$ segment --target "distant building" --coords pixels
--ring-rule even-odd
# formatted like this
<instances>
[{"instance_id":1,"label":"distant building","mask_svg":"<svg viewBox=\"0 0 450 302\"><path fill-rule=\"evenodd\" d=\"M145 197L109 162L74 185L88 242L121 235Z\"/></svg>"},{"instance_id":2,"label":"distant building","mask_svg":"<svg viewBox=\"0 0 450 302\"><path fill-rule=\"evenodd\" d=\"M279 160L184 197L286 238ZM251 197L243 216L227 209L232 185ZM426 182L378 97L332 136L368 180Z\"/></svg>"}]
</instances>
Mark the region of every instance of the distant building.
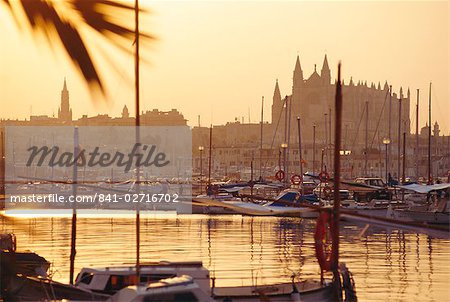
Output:
<instances>
[{"instance_id":1,"label":"distant building","mask_svg":"<svg viewBox=\"0 0 450 302\"><path fill-rule=\"evenodd\" d=\"M68 91L66 83L66 79L64 79L63 90L62 88L61 95L61 104L58 110L58 119L63 123L72 123L72 109L70 108L69 99L69 91Z\"/></svg>"},{"instance_id":2,"label":"distant building","mask_svg":"<svg viewBox=\"0 0 450 302\"><path fill-rule=\"evenodd\" d=\"M64 78L63 88L61 92L61 99L57 117L52 117L45 115L38 115L40 116L31 115L29 120L7 119L0 120L0 195L1 191L5 162L5 126L64 126L68 125L83 126L135 126L135 117L130 117L128 107L125 105L122 111L121 117L111 117L106 114L98 114L97 116L89 117L85 115L74 121L72 111L70 104L69 90L68 90L66 81ZM141 126L182 126L187 127L187 121L182 114L175 109L168 111L161 111L155 109L141 113Z\"/></svg>"},{"instance_id":3,"label":"distant building","mask_svg":"<svg viewBox=\"0 0 450 302\"><path fill-rule=\"evenodd\" d=\"M319 74L316 65L310 77L305 78L298 55L294 66L292 88L288 93L283 95L277 79L272 100L271 123L263 123L262 153L260 152L261 124L241 123L237 121L213 127L213 160L212 167L224 173L233 170L241 171L249 170L252 159L256 171L261 167L266 167L265 176L273 177L274 171L281 168L285 169L284 161L290 173L299 173L300 158L299 153L299 139L297 127L297 116L301 121L302 153L303 171L311 171L318 172L326 167L328 171L332 171L334 142L334 103L336 84L331 81L331 72L326 54ZM388 170L393 176L398 177L398 163L402 161L401 147L403 132L407 133L406 176L415 176L418 170L415 166L420 165L419 174L425 176L427 153L427 144L422 133L419 146L420 154L416 152L414 137L411 133L410 106L410 89L404 94L401 87L398 94L392 92L387 82L383 85L359 81L355 83L351 77L348 82L343 84L343 100L342 149L346 151L342 159L342 173L345 178L352 178L363 175L384 176L386 171L384 138L391 139L388 147L390 156ZM439 126L435 123L433 131L433 175L444 175L450 168L450 136L440 136ZM194 167L199 167L199 157L198 146L205 146L203 155L208 154L209 130L204 127L193 127L193 149ZM282 143L289 143L289 149L284 152L281 148ZM428 131L421 130L428 137Z\"/></svg>"}]
</instances>

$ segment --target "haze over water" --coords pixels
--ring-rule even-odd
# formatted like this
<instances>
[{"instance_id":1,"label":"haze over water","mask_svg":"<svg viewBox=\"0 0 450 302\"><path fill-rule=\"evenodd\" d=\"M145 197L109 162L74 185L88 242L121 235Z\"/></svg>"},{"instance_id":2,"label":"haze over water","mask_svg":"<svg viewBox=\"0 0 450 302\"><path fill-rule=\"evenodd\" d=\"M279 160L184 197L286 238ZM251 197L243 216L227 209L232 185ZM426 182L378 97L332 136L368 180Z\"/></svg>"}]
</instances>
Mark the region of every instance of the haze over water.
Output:
<instances>
[{"instance_id":1,"label":"haze over water","mask_svg":"<svg viewBox=\"0 0 450 302\"><path fill-rule=\"evenodd\" d=\"M288 282L294 273L299 279L319 278L319 268L314 252L314 237L315 220L304 220L292 218L225 216L186 215L175 217L141 218L141 262L166 260L177 261L201 260L212 276L216 276L216 286L251 284L266 284L283 281ZM359 301L447 301L450 297L448 282L450 278L450 240L434 238L421 234L375 227L370 227L362 237L357 237L365 226L342 222L341 231L340 261L345 263L354 275ZM76 273L83 267L98 267L128 263L132 264L135 258L135 222L133 216L110 218L101 217L92 218L78 218ZM67 217L9 218L2 217L2 232L15 232L19 250L31 249L52 263L53 278L59 281L68 282L71 218Z\"/></svg>"}]
</instances>

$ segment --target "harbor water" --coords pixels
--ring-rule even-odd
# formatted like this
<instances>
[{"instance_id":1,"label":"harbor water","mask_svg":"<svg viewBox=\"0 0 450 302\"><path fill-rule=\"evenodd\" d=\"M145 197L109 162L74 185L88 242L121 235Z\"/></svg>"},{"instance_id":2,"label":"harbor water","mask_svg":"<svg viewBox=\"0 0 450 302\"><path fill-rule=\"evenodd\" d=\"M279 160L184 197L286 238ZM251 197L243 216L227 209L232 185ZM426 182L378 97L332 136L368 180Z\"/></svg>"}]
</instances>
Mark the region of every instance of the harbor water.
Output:
<instances>
[{"instance_id":1,"label":"harbor water","mask_svg":"<svg viewBox=\"0 0 450 302\"><path fill-rule=\"evenodd\" d=\"M320 277L320 270L315 256L314 237L315 220L288 218L264 217L187 215L146 217L141 218L141 263L164 260L177 261L201 260L210 271L211 276L216 278L216 286L263 284L289 281L293 275L299 280ZM369 226L364 233L366 225L342 222L341 229L340 261L346 263L354 277L359 301L448 301L450 297L450 240L435 238L422 234L400 230ZM76 273L83 267L99 267L112 265L133 264L135 257L135 225L134 216L100 216L86 217L80 216L77 225L77 250L75 268ZM71 216L35 217L1 217L1 233L12 232L17 236L18 250L32 250L50 261L52 277L57 281L68 282L69 268Z\"/></svg>"}]
</instances>

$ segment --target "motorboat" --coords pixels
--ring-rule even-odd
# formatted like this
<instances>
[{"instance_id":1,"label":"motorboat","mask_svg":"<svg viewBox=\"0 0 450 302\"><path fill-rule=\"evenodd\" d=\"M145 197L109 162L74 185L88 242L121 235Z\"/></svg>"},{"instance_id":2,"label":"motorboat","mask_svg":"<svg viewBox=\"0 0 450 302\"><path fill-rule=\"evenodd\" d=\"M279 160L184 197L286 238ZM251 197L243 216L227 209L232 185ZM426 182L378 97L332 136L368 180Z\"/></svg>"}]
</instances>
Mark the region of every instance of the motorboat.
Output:
<instances>
[{"instance_id":1,"label":"motorboat","mask_svg":"<svg viewBox=\"0 0 450 302\"><path fill-rule=\"evenodd\" d=\"M389 207L387 214L387 218L395 219L401 221L414 222L428 224L439 224L450 225L450 198L449 193L450 187L450 183L444 184L425 185L415 184L399 186L400 189L416 192L415 197L419 194L422 194L424 200L418 204L417 199L415 203L411 203L410 206L402 208L397 208Z\"/></svg>"},{"instance_id":2,"label":"motorboat","mask_svg":"<svg viewBox=\"0 0 450 302\"><path fill-rule=\"evenodd\" d=\"M174 262L163 261L145 264L140 265L140 279L137 283L136 266L122 266L98 268L83 268L76 279L75 286L87 291L111 295L108 301L114 302L119 301L159 301L158 299L171 301L261 301L263 297L272 301L335 301L337 286L332 280L305 280L298 282L279 283L266 285L256 285L225 287L215 287L215 278L210 278L209 270L204 267L201 262Z\"/></svg>"},{"instance_id":3,"label":"motorboat","mask_svg":"<svg viewBox=\"0 0 450 302\"><path fill-rule=\"evenodd\" d=\"M254 196L248 196L244 198L239 197L236 195L226 195L226 198L220 198L220 194L210 196L206 195L193 198L193 203L208 207L212 207L223 208L229 211L233 211L235 214L239 214L255 216L291 216L305 218L316 218L318 215L316 211L310 208L305 204L301 202L301 197L300 192L296 189L285 189L275 199L252 197Z\"/></svg>"}]
</instances>

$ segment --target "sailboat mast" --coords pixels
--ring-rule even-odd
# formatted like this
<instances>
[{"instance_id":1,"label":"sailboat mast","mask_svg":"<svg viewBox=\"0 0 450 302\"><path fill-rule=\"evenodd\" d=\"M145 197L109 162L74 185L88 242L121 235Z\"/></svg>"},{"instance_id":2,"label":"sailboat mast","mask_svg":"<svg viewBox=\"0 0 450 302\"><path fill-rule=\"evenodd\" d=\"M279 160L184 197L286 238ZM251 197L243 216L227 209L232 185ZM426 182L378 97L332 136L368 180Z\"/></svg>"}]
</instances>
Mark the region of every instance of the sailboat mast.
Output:
<instances>
[{"instance_id":1,"label":"sailboat mast","mask_svg":"<svg viewBox=\"0 0 450 302\"><path fill-rule=\"evenodd\" d=\"M338 69L338 77L336 86L335 107L335 133L334 137L335 141L334 156L334 189L333 193L334 197L333 212L332 248L332 256L333 261L332 266L333 273L335 278L339 278L338 268L339 260L339 231L340 209L340 159L341 139L342 117L342 101L341 78L341 65L339 62Z\"/></svg>"},{"instance_id":2,"label":"sailboat mast","mask_svg":"<svg viewBox=\"0 0 450 302\"><path fill-rule=\"evenodd\" d=\"M416 157L416 180L420 179L419 178L419 160L420 156L419 145L419 89L417 89L417 94L416 113L416 155L415 153Z\"/></svg>"},{"instance_id":3,"label":"sailboat mast","mask_svg":"<svg viewBox=\"0 0 450 302\"><path fill-rule=\"evenodd\" d=\"M209 155L208 172L208 184L210 187L211 183L211 176L212 158L212 124L210 125L209 146Z\"/></svg>"},{"instance_id":4,"label":"sailboat mast","mask_svg":"<svg viewBox=\"0 0 450 302\"><path fill-rule=\"evenodd\" d=\"M327 163L325 162L323 158L324 156L327 157L328 153L328 122L327 113L325 113L324 115L325 123L324 121L325 138L325 142L324 155L322 155L322 159L321 172L324 171L324 167L326 170L326 167ZM328 162L328 157L327 160Z\"/></svg>"},{"instance_id":5,"label":"sailboat mast","mask_svg":"<svg viewBox=\"0 0 450 302\"><path fill-rule=\"evenodd\" d=\"M263 129L264 111L264 96L262 96L261 109L261 116L260 135L260 153L259 151L260 158L259 162L260 166L260 180L264 179L263 178L262 160L263 138Z\"/></svg>"},{"instance_id":6,"label":"sailboat mast","mask_svg":"<svg viewBox=\"0 0 450 302\"><path fill-rule=\"evenodd\" d=\"M369 116L368 107L368 102L366 99L365 106L366 115L365 126L365 143L364 162L364 176L368 176L367 170L368 162L368 126Z\"/></svg>"},{"instance_id":7,"label":"sailboat mast","mask_svg":"<svg viewBox=\"0 0 450 302\"><path fill-rule=\"evenodd\" d=\"M70 284L73 284L74 278L74 264L76 252L76 242L77 224L77 220L76 203L73 204L72 214L71 237L70 265L69 274L69 280ZM78 177L77 172L77 164L73 164L72 187L73 190L71 194L75 197L77 193L77 181ZM79 147L78 127L74 127L74 159L78 158Z\"/></svg>"},{"instance_id":8,"label":"sailboat mast","mask_svg":"<svg viewBox=\"0 0 450 302\"><path fill-rule=\"evenodd\" d=\"M389 88L389 96L390 94L389 101L389 107L388 126L388 137L390 141L393 141L392 137L392 133L391 129L392 125L391 121L392 119L392 85L390 85ZM387 145L388 151L387 149L386 164L386 174L390 173L389 172L389 170L391 155L391 144L389 144Z\"/></svg>"},{"instance_id":9,"label":"sailboat mast","mask_svg":"<svg viewBox=\"0 0 450 302\"><path fill-rule=\"evenodd\" d=\"M402 178L404 184L407 181L405 180L406 174L405 176L406 168L406 132L403 132L403 146L402 159L403 163L402 166ZM403 192L402 197L402 201L404 201L404 190L402 190Z\"/></svg>"},{"instance_id":10,"label":"sailboat mast","mask_svg":"<svg viewBox=\"0 0 450 302\"><path fill-rule=\"evenodd\" d=\"M302 194L303 192L303 173L302 154L302 148L301 129L300 117L297 117L298 132L299 148L299 157L300 171L300 175L302 179L300 185L301 185L300 189Z\"/></svg>"},{"instance_id":11,"label":"sailboat mast","mask_svg":"<svg viewBox=\"0 0 450 302\"><path fill-rule=\"evenodd\" d=\"M315 174L315 170L316 158L315 159L316 153L316 126L317 125L313 124L313 174Z\"/></svg>"},{"instance_id":12,"label":"sailboat mast","mask_svg":"<svg viewBox=\"0 0 450 302\"><path fill-rule=\"evenodd\" d=\"M287 145L286 152L286 176L285 178L287 183L289 180L289 170L290 166L289 164L290 146L290 137L291 123L292 105L292 99L293 101L292 97L291 99L288 104L289 104L288 119Z\"/></svg>"},{"instance_id":13,"label":"sailboat mast","mask_svg":"<svg viewBox=\"0 0 450 302\"><path fill-rule=\"evenodd\" d=\"M430 81L429 88L429 119L428 138L428 184L431 184L432 182L432 172L431 165L432 167L431 160L431 124L432 126L431 117L432 112L431 105L431 87L432 83Z\"/></svg>"},{"instance_id":14,"label":"sailboat mast","mask_svg":"<svg viewBox=\"0 0 450 302\"><path fill-rule=\"evenodd\" d=\"M399 98L399 102L398 121L398 134L397 136L398 140L397 167L397 176L399 179L399 184L400 182L400 168L401 164L400 160L401 148L401 130L402 112L402 95L400 94Z\"/></svg>"},{"instance_id":15,"label":"sailboat mast","mask_svg":"<svg viewBox=\"0 0 450 302\"><path fill-rule=\"evenodd\" d=\"M140 102L139 93L140 89L139 72L139 7L139 0L135 0L135 138L136 144L140 144ZM136 209L136 218L135 222L136 234L136 268L137 284L140 280L140 216L139 207L137 204ZM139 194L140 178L140 172L138 164L136 167L136 186L137 194Z\"/></svg>"},{"instance_id":16,"label":"sailboat mast","mask_svg":"<svg viewBox=\"0 0 450 302\"><path fill-rule=\"evenodd\" d=\"M334 163L332 159L332 110L330 106L329 108L329 125L328 123L329 129L329 149L328 147L329 153L329 161L330 171L333 167Z\"/></svg>"}]
</instances>

